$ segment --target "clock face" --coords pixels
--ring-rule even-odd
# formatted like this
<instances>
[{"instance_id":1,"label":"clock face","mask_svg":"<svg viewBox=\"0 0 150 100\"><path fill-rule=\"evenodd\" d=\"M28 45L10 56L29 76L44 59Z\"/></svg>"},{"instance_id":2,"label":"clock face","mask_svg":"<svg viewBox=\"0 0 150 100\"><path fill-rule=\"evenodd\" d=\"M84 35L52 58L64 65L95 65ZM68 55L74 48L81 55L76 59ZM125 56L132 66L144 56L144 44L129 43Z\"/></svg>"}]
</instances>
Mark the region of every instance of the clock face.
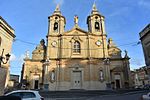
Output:
<instances>
[{"instance_id":1,"label":"clock face","mask_svg":"<svg viewBox=\"0 0 150 100\"><path fill-rule=\"evenodd\" d=\"M101 44L102 43L98 40L96 43L97 46L100 46Z\"/></svg>"},{"instance_id":2,"label":"clock face","mask_svg":"<svg viewBox=\"0 0 150 100\"><path fill-rule=\"evenodd\" d=\"M51 45L54 47L56 47L57 43L56 41L53 41Z\"/></svg>"}]
</instances>

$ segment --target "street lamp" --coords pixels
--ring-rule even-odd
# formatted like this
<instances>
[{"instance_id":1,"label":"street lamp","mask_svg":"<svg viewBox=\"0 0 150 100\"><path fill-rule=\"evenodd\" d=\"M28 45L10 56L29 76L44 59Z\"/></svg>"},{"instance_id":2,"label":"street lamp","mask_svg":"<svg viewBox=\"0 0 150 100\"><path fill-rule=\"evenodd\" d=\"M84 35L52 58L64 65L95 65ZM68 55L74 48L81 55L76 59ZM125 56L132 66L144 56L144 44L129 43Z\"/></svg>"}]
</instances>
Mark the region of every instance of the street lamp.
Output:
<instances>
[{"instance_id":1,"label":"street lamp","mask_svg":"<svg viewBox=\"0 0 150 100\"><path fill-rule=\"evenodd\" d=\"M8 61L11 55L9 53L5 55L7 57L3 57L4 50L3 48L2 53L0 57L0 66L1 68L1 64L6 64ZM6 59L5 62L2 60Z\"/></svg>"}]
</instances>

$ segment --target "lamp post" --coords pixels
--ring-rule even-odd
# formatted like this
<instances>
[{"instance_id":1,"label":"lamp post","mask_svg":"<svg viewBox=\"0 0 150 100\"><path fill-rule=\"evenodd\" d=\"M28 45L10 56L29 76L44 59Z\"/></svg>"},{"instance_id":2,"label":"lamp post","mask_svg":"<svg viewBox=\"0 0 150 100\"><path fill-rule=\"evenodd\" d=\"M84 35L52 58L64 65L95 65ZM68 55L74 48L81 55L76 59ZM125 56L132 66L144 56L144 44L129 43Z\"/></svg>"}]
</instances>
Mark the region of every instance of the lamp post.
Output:
<instances>
[{"instance_id":1,"label":"lamp post","mask_svg":"<svg viewBox=\"0 0 150 100\"><path fill-rule=\"evenodd\" d=\"M9 53L5 55L7 57L3 57L4 50L3 48L2 53L0 57L0 67L2 67L1 64L6 64L8 61L11 55ZM5 61L4 63L4 59L6 59Z\"/></svg>"}]
</instances>

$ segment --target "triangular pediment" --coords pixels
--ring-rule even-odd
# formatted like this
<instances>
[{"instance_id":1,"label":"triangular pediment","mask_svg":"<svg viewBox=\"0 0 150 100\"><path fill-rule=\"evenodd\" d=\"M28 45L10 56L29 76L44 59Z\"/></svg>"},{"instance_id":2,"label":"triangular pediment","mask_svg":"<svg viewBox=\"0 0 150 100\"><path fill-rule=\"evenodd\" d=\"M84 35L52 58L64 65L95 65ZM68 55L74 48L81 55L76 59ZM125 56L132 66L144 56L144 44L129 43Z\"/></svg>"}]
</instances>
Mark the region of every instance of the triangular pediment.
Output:
<instances>
[{"instance_id":1,"label":"triangular pediment","mask_svg":"<svg viewBox=\"0 0 150 100\"><path fill-rule=\"evenodd\" d=\"M113 46L115 47L111 47L110 46L109 51L116 51L121 52L121 50L117 47Z\"/></svg>"},{"instance_id":2,"label":"triangular pediment","mask_svg":"<svg viewBox=\"0 0 150 100\"><path fill-rule=\"evenodd\" d=\"M116 67L111 70L113 72L122 72L123 70L120 66L118 67Z\"/></svg>"},{"instance_id":3,"label":"triangular pediment","mask_svg":"<svg viewBox=\"0 0 150 100\"><path fill-rule=\"evenodd\" d=\"M74 28L70 30L65 32L63 35L87 35L88 33L88 32L78 27L74 27Z\"/></svg>"}]
</instances>

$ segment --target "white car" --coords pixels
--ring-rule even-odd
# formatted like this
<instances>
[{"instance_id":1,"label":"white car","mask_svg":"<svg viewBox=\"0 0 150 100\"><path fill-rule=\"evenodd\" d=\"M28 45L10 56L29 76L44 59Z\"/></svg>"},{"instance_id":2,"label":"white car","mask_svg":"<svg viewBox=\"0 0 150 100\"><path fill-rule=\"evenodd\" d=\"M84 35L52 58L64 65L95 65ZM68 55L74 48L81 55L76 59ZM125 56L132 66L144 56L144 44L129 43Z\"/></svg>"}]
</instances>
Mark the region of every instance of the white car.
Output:
<instances>
[{"instance_id":1,"label":"white car","mask_svg":"<svg viewBox=\"0 0 150 100\"><path fill-rule=\"evenodd\" d=\"M142 100L150 100L150 92L147 94L142 96Z\"/></svg>"},{"instance_id":2,"label":"white car","mask_svg":"<svg viewBox=\"0 0 150 100\"><path fill-rule=\"evenodd\" d=\"M10 92L4 95L7 96L18 96L23 100L44 100L44 98L40 96L40 95L38 91L30 90L17 90L15 91Z\"/></svg>"}]
</instances>

